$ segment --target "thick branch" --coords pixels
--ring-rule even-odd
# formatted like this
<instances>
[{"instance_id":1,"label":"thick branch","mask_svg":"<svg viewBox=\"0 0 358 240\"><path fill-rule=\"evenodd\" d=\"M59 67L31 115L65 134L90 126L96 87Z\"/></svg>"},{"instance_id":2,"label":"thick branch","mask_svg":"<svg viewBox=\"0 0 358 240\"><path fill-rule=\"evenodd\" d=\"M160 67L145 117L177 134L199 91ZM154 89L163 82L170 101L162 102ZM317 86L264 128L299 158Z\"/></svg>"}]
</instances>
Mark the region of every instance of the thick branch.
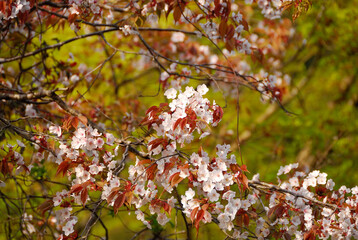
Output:
<instances>
[{"instance_id":1,"label":"thick branch","mask_svg":"<svg viewBox=\"0 0 358 240\"><path fill-rule=\"evenodd\" d=\"M32 93L0 93L0 100L17 100L21 101L28 100L38 99L46 97L51 97L52 93L54 93L57 91L66 91L67 89L67 88L65 89L46 90L41 90L40 92Z\"/></svg>"},{"instance_id":2,"label":"thick branch","mask_svg":"<svg viewBox=\"0 0 358 240\"><path fill-rule=\"evenodd\" d=\"M36 55L47 50L57 48L63 47L62 46L77 40L82 39L89 37L98 35L102 35L104 33L120 30L117 28L111 28L105 30L94 32L87 34L77 36L73 38L67 40L63 42L52 45L47 46L25 54L24 55L7 58L0 58L0 64L15 61L24 58Z\"/></svg>"},{"instance_id":3,"label":"thick branch","mask_svg":"<svg viewBox=\"0 0 358 240\"><path fill-rule=\"evenodd\" d=\"M257 181L251 181L253 180L249 181L249 186L256 189L260 191L273 191L291 195L297 198L302 198L307 200L310 201L310 202L322 207L327 207L333 209L338 209L340 208L336 205L322 202L313 198L311 198L295 192L280 188L280 187L275 185L263 182Z\"/></svg>"}]
</instances>

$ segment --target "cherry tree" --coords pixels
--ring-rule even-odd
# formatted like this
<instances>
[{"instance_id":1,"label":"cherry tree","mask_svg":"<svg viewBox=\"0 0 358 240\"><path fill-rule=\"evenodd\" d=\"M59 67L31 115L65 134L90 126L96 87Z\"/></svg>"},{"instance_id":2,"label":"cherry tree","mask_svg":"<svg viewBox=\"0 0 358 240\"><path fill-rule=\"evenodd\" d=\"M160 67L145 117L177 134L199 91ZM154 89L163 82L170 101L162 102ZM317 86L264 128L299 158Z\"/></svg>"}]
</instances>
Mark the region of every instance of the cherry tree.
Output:
<instances>
[{"instance_id":1,"label":"cherry tree","mask_svg":"<svg viewBox=\"0 0 358 240\"><path fill-rule=\"evenodd\" d=\"M0 108L1 160L0 191L4 215L2 219L7 221L1 234L5 238L28 238L86 239L92 237L108 239L110 232L105 217L111 215L116 216L133 214L142 228L133 238L146 234L162 239L172 236L191 239L200 237L199 230L207 224L214 223L228 239L292 239L343 239L358 238L357 205L358 187L336 186L326 173L317 170L309 171L296 163L277 168L277 183L269 183L260 180L260 175L250 173L243 161L238 131L226 142L221 138L209 138L218 129L228 104L233 104L239 114L240 89L247 88L259 93L261 101L277 106L289 115L293 114L282 103L290 89L290 76L283 72L281 62L296 32L292 22L312 6L309 0L204 0L194 1L172 0L133 1L59 0L55 1L11 0L0 2L1 51L0 56ZM104 233L98 237L95 227L102 228ZM165 231L171 225L175 226L173 231Z\"/></svg>"}]
</instances>

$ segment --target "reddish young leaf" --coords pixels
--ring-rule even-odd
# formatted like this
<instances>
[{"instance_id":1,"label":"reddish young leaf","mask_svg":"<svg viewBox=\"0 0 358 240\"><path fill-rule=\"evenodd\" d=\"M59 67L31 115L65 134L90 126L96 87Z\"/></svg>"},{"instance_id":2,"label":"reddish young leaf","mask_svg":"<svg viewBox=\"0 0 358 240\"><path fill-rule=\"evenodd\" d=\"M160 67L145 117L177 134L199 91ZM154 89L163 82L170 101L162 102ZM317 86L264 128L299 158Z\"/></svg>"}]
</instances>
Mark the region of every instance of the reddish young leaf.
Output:
<instances>
[{"instance_id":1,"label":"reddish young leaf","mask_svg":"<svg viewBox=\"0 0 358 240\"><path fill-rule=\"evenodd\" d=\"M149 159L145 159L140 161L139 160L138 165L140 165L149 164L153 162Z\"/></svg>"},{"instance_id":2,"label":"reddish young leaf","mask_svg":"<svg viewBox=\"0 0 358 240\"><path fill-rule=\"evenodd\" d=\"M107 198L107 202L108 204L111 203L115 196L118 194L119 190L118 188L113 188L111 192Z\"/></svg>"},{"instance_id":3,"label":"reddish young leaf","mask_svg":"<svg viewBox=\"0 0 358 240\"><path fill-rule=\"evenodd\" d=\"M180 174L180 172L176 172L178 173L174 173L169 179L169 183L170 182L172 187L180 183L180 182L184 179L179 176Z\"/></svg>"},{"instance_id":4,"label":"reddish young leaf","mask_svg":"<svg viewBox=\"0 0 358 240\"><path fill-rule=\"evenodd\" d=\"M216 4L215 5L214 12L216 17L219 17L220 16L222 7L220 3Z\"/></svg>"},{"instance_id":5,"label":"reddish young leaf","mask_svg":"<svg viewBox=\"0 0 358 240\"><path fill-rule=\"evenodd\" d=\"M241 21L242 26L243 24L244 30L248 32L249 30L249 26L246 20L243 18Z\"/></svg>"},{"instance_id":6,"label":"reddish young leaf","mask_svg":"<svg viewBox=\"0 0 358 240\"><path fill-rule=\"evenodd\" d=\"M40 211L42 216L44 216L45 212L53 208L53 202L50 198L50 200L47 200L37 207L37 210Z\"/></svg>"},{"instance_id":7,"label":"reddish young leaf","mask_svg":"<svg viewBox=\"0 0 358 240\"><path fill-rule=\"evenodd\" d=\"M140 125L144 126L149 124L153 121L149 121L148 118L149 117L146 117L140 122L139 126Z\"/></svg>"},{"instance_id":8,"label":"reddish young leaf","mask_svg":"<svg viewBox=\"0 0 358 240\"><path fill-rule=\"evenodd\" d=\"M235 33L235 29L233 25L231 24L230 24L226 32L226 37L228 40L232 39Z\"/></svg>"},{"instance_id":9,"label":"reddish young leaf","mask_svg":"<svg viewBox=\"0 0 358 240\"><path fill-rule=\"evenodd\" d=\"M268 217L272 217L273 214L277 206L273 206L275 207L270 208L267 213Z\"/></svg>"},{"instance_id":10,"label":"reddish young leaf","mask_svg":"<svg viewBox=\"0 0 358 240\"><path fill-rule=\"evenodd\" d=\"M181 16L181 11L182 11L179 6L175 7L174 10L173 15L175 22L178 22L180 20Z\"/></svg>"},{"instance_id":11,"label":"reddish young leaf","mask_svg":"<svg viewBox=\"0 0 358 240\"><path fill-rule=\"evenodd\" d=\"M200 222L204 217L205 211L202 209L198 211L195 222L195 227L197 230L198 232Z\"/></svg>"},{"instance_id":12,"label":"reddish young leaf","mask_svg":"<svg viewBox=\"0 0 358 240\"><path fill-rule=\"evenodd\" d=\"M312 228L310 231L304 233L304 240L314 240L316 239L316 235L314 231L313 230Z\"/></svg>"},{"instance_id":13,"label":"reddish young leaf","mask_svg":"<svg viewBox=\"0 0 358 240\"><path fill-rule=\"evenodd\" d=\"M132 182L128 180L126 182L125 190L126 192L131 191L133 186L134 186L136 185L132 185Z\"/></svg>"},{"instance_id":14,"label":"reddish young leaf","mask_svg":"<svg viewBox=\"0 0 358 240\"><path fill-rule=\"evenodd\" d=\"M71 125L72 125L74 129L77 129L79 122L79 118L77 117L73 117L71 121Z\"/></svg>"},{"instance_id":15,"label":"reddish young leaf","mask_svg":"<svg viewBox=\"0 0 358 240\"><path fill-rule=\"evenodd\" d=\"M58 174L62 173L64 177L64 175L65 175L70 166L70 162L66 160L64 161L59 165L57 170L56 175L60 175Z\"/></svg>"},{"instance_id":16,"label":"reddish young leaf","mask_svg":"<svg viewBox=\"0 0 358 240\"><path fill-rule=\"evenodd\" d=\"M261 50L260 49L256 49L255 47L251 53L251 58L253 61L254 62L259 61L257 62L263 63L263 58L264 56Z\"/></svg>"},{"instance_id":17,"label":"reddish young leaf","mask_svg":"<svg viewBox=\"0 0 358 240\"><path fill-rule=\"evenodd\" d=\"M247 175L241 174L239 176L240 182L241 182L243 186L243 190L245 190L249 188L248 184L248 180L246 176Z\"/></svg>"},{"instance_id":18,"label":"reddish young leaf","mask_svg":"<svg viewBox=\"0 0 358 240\"><path fill-rule=\"evenodd\" d=\"M205 212L209 206L209 203L207 203L203 205L202 208Z\"/></svg>"},{"instance_id":19,"label":"reddish young leaf","mask_svg":"<svg viewBox=\"0 0 358 240\"><path fill-rule=\"evenodd\" d=\"M118 213L118 209L124 204L125 200L125 194L123 193L119 195L116 199L114 203L113 208L116 215Z\"/></svg>"},{"instance_id":20,"label":"reddish young leaf","mask_svg":"<svg viewBox=\"0 0 358 240\"><path fill-rule=\"evenodd\" d=\"M288 2L283 3L281 7L279 8L283 10L281 11L285 11L293 6L294 6L294 2L292 1Z\"/></svg>"},{"instance_id":21,"label":"reddish young leaf","mask_svg":"<svg viewBox=\"0 0 358 240\"><path fill-rule=\"evenodd\" d=\"M156 163L152 165L146 169L147 179L149 180L153 180L157 171L157 165Z\"/></svg>"},{"instance_id":22,"label":"reddish young leaf","mask_svg":"<svg viewBox=\"0 0 358 240\"><path fill-rule=\"evenodd\" d=\"M126 202L126 206L130 207L132 200L133 196L133 192L131 190L130 192L126 192L125 194Z\"/></svg>"},{"instance_id":23,"label":"reddish young leaf","mask_svg":"<svg viewBox=\"0 0 358 240\"><path fill-rule=\"evenodd\" d=\"M216 106L216 110L215 108L213 115L213 120L214 122L218 122L222 119L223 115L223 111L221 107L220 106Z\"/></svg>"},{"instance_id":24,"label":"reddish young leaf","mask_svg":"<svg viewBox=\"0 0 358 240\"><path fill-rule=\"evenodd\" d=\"M74 23L77 17L77 14L69 14L68 18L68 22L71 24Z\"/></svg>"},{"instance_id":25,"label":"reddish young leaf","mask_svg":"<svg viewBox=\"0 0 358 240\"><path fill-rule=\"evenodd\" d=\"M72 186L71 189L69 193L72 194L72 193L76 194L80 192L83 188L82 184L76 184Z\"/></svg>"},{"instance_id":26,"label":"reddish young leaf","mask_svg":"<svg viewBox=\"0 0 358 240\"><path fill-rule=\"evenodd\" d=\"M163 201L162 201L162 206L165 212L166 211L169 215L171 211L171 207L167 202Z\"/></svg>"},{"instance_id":27,"label":"reddish young leaf","mask_svg":"<svg viewBox=\"0 0 358 240\"><path fill-rule=\"evenodd\" d=\"M161 111L165 111L169 109L168 108L169 104L167 103L160 103L160 105L159 106Z\"/></svg>"},{"instance_id":28,"label":"reddish young leaf","mask_svg":"<svg viewBox=\"0 0 358 240\"><path fill-rule=\"evenodd\" d=\"M285 212L285 208L284 206L280 204L280 206L279 204L275 210L275 213L276 217L280 218L284 213Z\"/></svg>"},{"instance_id":29,"label":"reddish young leaf","mask_svg":"<svg viewBox=\"0 0 358 240\"><path fill-rule=\"evenodd\" d=\"M190 215L191 221L194 222L194 220L199 209L199 207L195 207L197 208L194 208Z\"/></svg>"},{"instance_id":30,"label":"reddish young leaf","mask_svg":"<svg viewBox=\"0 0 358 240\"><path fill-rule=\"evenodd\" d=\"M188 119L195 121L197 118L197 116L195 112L192 108L188 107L185 111L188 117Z\"/></svg>"},{"instance_id":31,"label":"reddish young leaf","mask_svg":"<svg viewBox=\"0 0 358 240\"><path fill-rule=\"evenodd\" d=\"M170 13L173 9L173 6L175 5L171 4L167 4L169 5L167 12L166 10L166 17L167 19Z\"/></svg>"},{"instance_id":32,"label":"reddish young leaf","mask_svg":"<svg viewBox=\"0 0 358 240\"><path fill-rule=\"evenodd\" d=\"M0 163L0 170L1 172L4 176L8 174L11 174L13 167L13 165L9 162L5 159L7 158L3 158L3 159Z\"/></svg>"},{"instance_id":33,"label":"reddish young leaf","mask_svg":"<svg viewBox=\"0 0 358 240\"><path fill-rule=\"evenodd\" d=\"M83 204L84 205L85 205L88 195L88 188L87 187L85 188L81 191L81 201Z\"/></svg>"},{"instance_id":34,"label":"reddish young leaf","mask_svg":"<svg viewBox=\"0 0 358 240\"><path fill-rule=\"evenodd\" d=\"M79 121L79 117L75 116L68 116L70 117L66 117L64 120L62 127L64 130L69 131L71 128L72 127L75 129L77 129ZM81 117L84 122L86 120L84 120L85 116Z\"/></svg>"},{"instance_id":35,"label":"reddish young leaf","mask_svg":"<svg viewBox=\"0 0 358 240\"><path fill-rule=\"evenodd\" d=\"M181 121L180 126L180 127L183 131L187 123L188 122L186 118L185 118Z\"/></svg>"},{"instance_id":36,"label":"reddish young leaf","mask_svg":"<svg viewBox=\"0 0 358 240\"><path fill-rule=\"evenodd\" d=\"M244 172L250 172L247 170L247 166L243 164L243 165L240 166L240 169Z\"/></svg>"},{"instance_id":37,"label":"reddish young leaf","mask_svg":"<svg viewBox=\"0 0 358 240\"><path fill-rule=\"evenodd\" d=\"M184 119L182 118L178 118L180 119L177 119L174 125L173 130L175 130L178 126Z\"/></svg>"},{"instance_id":38,"label":"reddish young leaf","mask_svg":"<svg viewBox=\"0 0 358 240\"><path fill-rule=\"evenodd\" d=\"M250 226L249 225L250 219L248 215L248 214L245 213L243 216L243 221L246 227Z\"/></svg>"},{"instance_id":39,"label":"reddish young leaf","mask_svg":"<svg viewBox=\"0 0 358 240\"><path fill-rule=\"evenodd\" d=\"M196 122L195 121L191 121L189 124L190 128L189 133L191 133L195 130L196 126Z\"/></svg>"},{"instance_id":40,"label":"reddish young leaf","mask_svg":"<svg viewBox=\"0 0 358 240\"><path fill-rule=\"evenodd\" d=\"M236 220L236 224L241 227L243 226L243 214L239 214L241 215L237 215Z\"/></svg>"},{"instance_id":41,"label":"reddish young leaf","mask_svg":"<svg viewBox=\"0 0 358 240\"><path fill-rule=\"evenodd\" d=\"M202 156L202 154L204 151L202 146L200 146L198 152L198 154L201 158Z\"/></svg>"},{"instance_id":42,"label":"reddish young leaf","mask_svg":"<svg viewBox=\"0 0 358 240\"><path fill-rule=\"evenodd\" d=\"M80 116L78 116L79 121L81 121L86 127L88 122L88 121L86 117L82 115Z\"/></svg>"},{"instance_id":43,"label":"reddish young leaf","mask_svg":"<svg viewBox=\"0 0 358 240\"><path fill-rule=\"evenodd\" d=\"M219 33L222 38L224 38L224 37L226 34L228 26L226 21L221 21L221 22L219 26Z\"/></svg>"},{"instance_id":44,"label":"reddish young leaf","mask_svg":"<svg viewBox=\"0 0 358 240\"><path fill-rule=\"evenodd\" d=\"M147 116L150 112L151 114L150 115L156 114L159 110L160 109L156 106L154 106L150 107L146 112L146 114Z\"/></svg>"},{"instance_id":45,"label":"reddish young leaf","mask_svg":"<svg viewBox=\"0 0 358 240\"><path fill-rule=\"evenodd\" d=\"M159 139L156 139L148 143L148 146L151 146L151 149L155 149L156 148L160 145L165 141L166 141L166 140L162 138L157 138Z\"/></svg>"},{"instance_id":46,"label":"reddish young leaf","mask_svg":"<svg viewBox=\"0 0 358 240\"><path fill-rule=\"evenodd\" d=\"M175 166L175 162L173 161L168 162L170 163L165 163L164 169L163 173L166 174Z\"/></svg>"},{"instance_id":47,"label":"reddish young leaf","mask_svg":"<svg viewBox=\"0 0 358 240\"><path fill-rule=\"evenodd\" d=\"M241 171L240 167L236 164L232 164L231 163L230 168L233 173L241 172Z\"/></svg>"},{"instance_id":48,"label":"reddish young leaf","mask_svg":"<svg viewBox=\"0 0 358 240\"><path fill-rule=\"evenodd\" d=\"M4 13L5 12L7 11L5 11L6 7L6 2L4 1L0 1L0 11Z\"/></svg>"}]
</instances>

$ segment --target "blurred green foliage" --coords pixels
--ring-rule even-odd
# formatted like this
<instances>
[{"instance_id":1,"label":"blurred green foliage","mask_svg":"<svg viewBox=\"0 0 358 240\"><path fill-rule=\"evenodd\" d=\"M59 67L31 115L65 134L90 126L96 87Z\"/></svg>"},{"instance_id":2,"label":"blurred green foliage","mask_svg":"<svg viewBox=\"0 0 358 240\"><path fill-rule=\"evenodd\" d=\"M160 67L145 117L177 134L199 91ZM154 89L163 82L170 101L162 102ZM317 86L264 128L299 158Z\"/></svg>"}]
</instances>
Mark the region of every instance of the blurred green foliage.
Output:
<instances>
[{"instance_id":1,"label":"blurred green foliage","mask_svg":"<svg viewBox=\"0 0 358 240\"><path fill-rule=\"evenodd\" d=\"M358 182L358 176L355 172L358 168L358 83L358 43L357 39L358 17L357 1L314 1L312 7L307 14L299 17L294 23L296 30L297 36L301 36L303 44L293 40L292 45L288 50L284 62L284 72L292 76L292 90L299 86L298 95L286 104L284 107L296 115L289 115L279 108L263 122L256 125L251 137L241 145L242 154L249 169L254 173L258 172L263 180L274 182L279 166L298 161L310 169L319 169L324 172L339 185L355 186ZM241 96L240 131L244 131L249 126L270 107L260 104L256 95L249 91L244 90Z\"/></svg>"}]
</instances>

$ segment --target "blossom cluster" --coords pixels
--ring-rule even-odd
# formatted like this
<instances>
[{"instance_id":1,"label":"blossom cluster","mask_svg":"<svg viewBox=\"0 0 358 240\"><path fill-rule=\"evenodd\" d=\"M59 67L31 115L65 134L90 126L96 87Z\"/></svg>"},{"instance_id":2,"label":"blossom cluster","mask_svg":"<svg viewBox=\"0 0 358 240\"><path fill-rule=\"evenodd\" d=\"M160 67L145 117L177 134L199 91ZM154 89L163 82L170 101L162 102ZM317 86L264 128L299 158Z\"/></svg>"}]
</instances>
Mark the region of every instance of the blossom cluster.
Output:
<instances>
[{"instance_id":1,"label":"blossom cluster","mask_svg":"<svg viewBox=\"0 0 358 240\"><path fill-rule=\"evenodd\" d=\"M150 139L149 147L149 151L155 155L163 151L162 149L167 150L169 155L175 152L176 144L190 143L194 138L193 133L196 131L201 134L200 139L210 134L205 130L207 125L211 125L216 126L221 119L223 114L222 108L215 104L215 102L211 105L208 99L202 97L208 92L208 87L204 84L198 86L196 92L193 87L186 87L185 92L178 91L174 88L168 89L164 94L168 99L172 99L171 103L167 104L162 104L160 107L154 106L148 109L146 118L142 122L143 125L147 125L155 130L158 137L155 141L155 138ZM160 138L162 142L158 143Z\"/></svg>"},{"instance_id":2,"label":"blossom cluster","mask_svg":"<svg viewBox=\"0 0 358 240\"><path fill-rule=\"evenodd\" d=\"M284 191L273 193L270 198L268 214L276 216L269 226L275 226L278 231L284 232L299 239L303 239L303 236L308 237L317 237L320 239L327 239L331 237L333 239L345 239L358 238L357 205L358 207L358 186L351 189L345 186L341 186L338 190L334 190L335 182L331 179L327 179L327 174L317 170L307 173L296 170L299 167L297 163L281 167L278 172L279 188ZM280 179L285 175L289 177L285 180Z\"/></svg>"},{"instance_id":3,"label":"blossom cluster","mask_svg":"<svg viewBox=\"0 0 358 240\"><path fill-rule=\"evenodd\" d=\"M259 1L255 1L261 10L261 12L266 18L271 19L275 19L280 18L283 10L282 5L283 7L285 3L289 3L293 1L291 0L257 0ZM245 0L245 3L250 4L254 3L253 2L253 0Z\"/></svg>"},{"instance_id":4,"label":"blossom cluster","mask_svg":"<svg viewBox=\"0 0 358 240\"><path fill-rule=\"evenodd\" d=\"M30 2L26 0L18 0L5 4L5 8L0 8L0 22L1 24L6 22L8 20L14 19L14 18L18 17L19 14L24 14L30 10Z\"/></svg>"},{"instance_id":5,"label":"blossom cluster","mask_svg":"<svg viewBox=\"0 0 358 240\"><path fill-rule=\"evenodd\" d=\"M59 165L57 172L59 174L67 175L71 181L71 187L70 191L65 190L56 193L56 196L52 199L54 207L61 207L61 209L55 211L56 224L61 227L66 237L74 232L74 226L77 221L77 217L71 214L72 210L71 203L80 204L85 205L89 198L89 191L103 190L103 197L106 193L106 187L102 189L97 187L96 182L104 180L113 183L114 179L113 172L118 162L113 159L118 153L118 146L110 150L104 150L105 145L110 147L113 146L115 139L113 135L109 133L103 134L90 126L86 126L82 124L73 132L71 142L61 142L56 153L55 162ZM50 132L61 136L62 129L58 126L50 126ZM107 180L102 179L102 172L108 172Z\"/></svg>"},{"instance_id":6,"label":"blossom cluster","mask_svg":"<svg viewBox=\"0 0 358 240\"><path fill-rule=\"evenodd\" d=\"M3 146L1 147L1 151L5 152L4 156L0 162L0 165L1 173L5 175L8 174L12 174L12 173L15 168L15 175L19 175L19 174L24 172L25 174L29 173L33 165L25 163L23 155L20 153L22 148L23 150L26 146L25 145L22 141L18 140L17 140L15 145L7 144L7 146ZM0 180L0 186L3 187L7 184L4 182Z\"/></svg>"},{"instance_id":7,"label":"blossom cluster","mask_svg":"<svg viewBox=\"0 0 358 240\"><path fill-rule=\"evenodd\" d=\"M269 101L273 101L277 100L281 101L284 94L285 93L290 82L290 77L286 74L283 78L280 72L275 75L268 75L268 73L262 72L261 72L256 76L259 78L264 79L257 84L257 89L261 94L261 98L264 102Z\"/></svg>"},{"instance_id":8,"label":"blossom cluster","mask_svg":"<svg viewBox=\"0 0 358 240\"><path fill-rule=\"evenodd\" d=\"M142 123L156 130L156 138L152 137L148 145L148 151L153 155L160 155L161 157L153 161L149 160L137 161L135 165L129 168L130 177L129 179L141 185L140 189L145 189L145 185L150 186L154 184L171 194L181 181L188 181L189 187L181 198L181 204L187 217L191 218L197 229L200 222L211 223L213 215L217 218L222 229L230 231L234 228L233 221L240 213L248 211L251 205L255 204L257 200L256 195L248 195L246 199L240 199L230 187L238 183L243 190L247 188L246 167L237 165L235 155L228 156L230 145L217 145L217 157L211 159L205 151L201 149L198 153L194 153L188 158L178 157L176 143L183 145L192 142L194 138L193 131L202 132L207 124L215 126L222 116L222 109L214 104L211 108L208 100L201 97L209 91L205 85L199 85L196 91L191 87L187 87L183 93L173 88L166 90L165 96L172 100L169 105L162 105L158 107L151 107L147 112L147 116ZM158 215L158 222L163 225L167 222L163 220L163 215L159 209L153 212ZM200 138L208 134L204 131ZM172 207L171 201L166 202ZM147 199L143 202L148 202L152 199ZM175 130L180 127L180 131ZM189 120L197 120L192 122Z\"/></svg>"}]
</instances>

